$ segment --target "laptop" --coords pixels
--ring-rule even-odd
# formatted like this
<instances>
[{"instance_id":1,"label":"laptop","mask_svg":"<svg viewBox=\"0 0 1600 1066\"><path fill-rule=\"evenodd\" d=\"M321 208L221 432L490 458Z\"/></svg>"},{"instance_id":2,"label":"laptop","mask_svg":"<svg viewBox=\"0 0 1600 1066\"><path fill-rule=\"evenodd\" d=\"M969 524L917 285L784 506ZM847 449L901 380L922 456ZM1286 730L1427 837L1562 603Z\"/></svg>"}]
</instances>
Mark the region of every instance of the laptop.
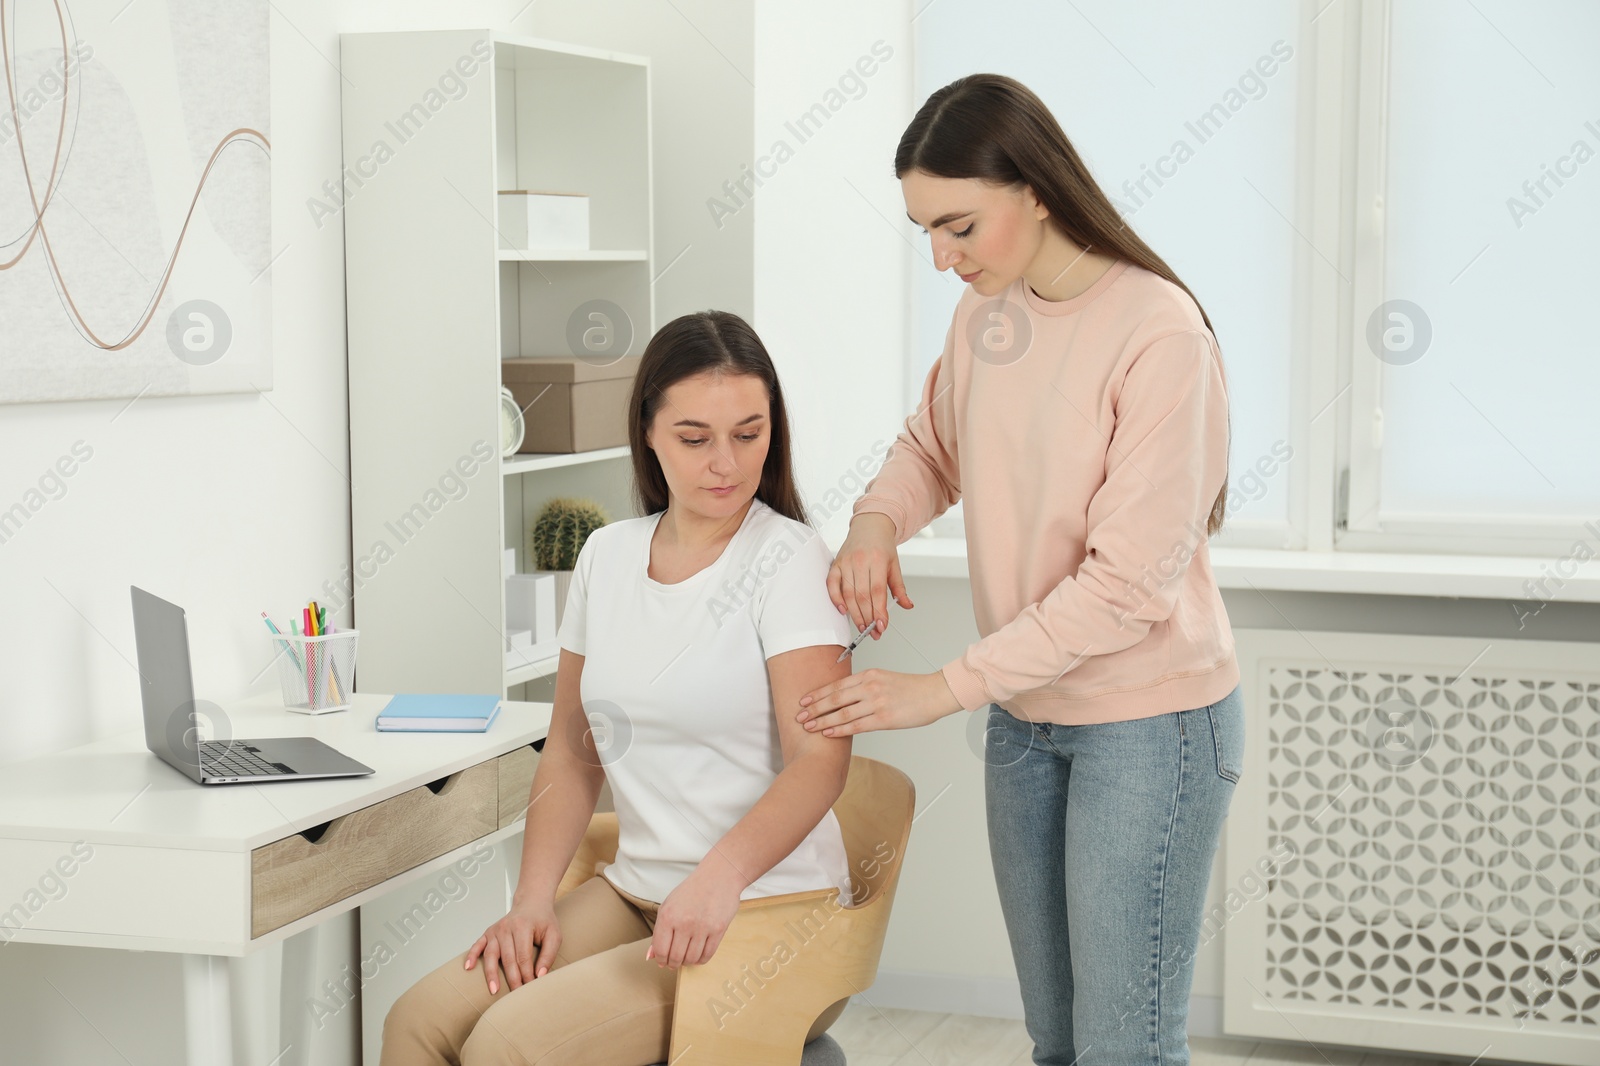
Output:
<instances>
[{"instance_id":1,"label":"laptop","mask_svg":"<svg viewBox=\"0 0 1600 1066\"><path fill-rule=\"evenodd\" d=\"M303 737L198 741L199 724L209 705L195 700L184 609L135 586L130 585L147 746L158 758L203 785L369 775L375 771L315 738Z\"/></svg>"}]
</instances>

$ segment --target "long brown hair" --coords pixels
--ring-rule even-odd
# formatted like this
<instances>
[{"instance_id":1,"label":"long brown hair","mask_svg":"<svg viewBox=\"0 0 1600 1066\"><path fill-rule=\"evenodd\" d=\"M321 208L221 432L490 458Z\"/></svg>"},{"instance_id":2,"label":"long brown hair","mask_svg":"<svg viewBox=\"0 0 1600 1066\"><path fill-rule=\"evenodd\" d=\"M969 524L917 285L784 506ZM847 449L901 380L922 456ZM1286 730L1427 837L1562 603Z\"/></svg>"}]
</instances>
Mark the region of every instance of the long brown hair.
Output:
<instances>
[{"instance_id":1,"label":"long brown hair","mask_svg":"<svg viewBox=\"0 0 1600 1066\"><path fill-rule=\"evenodd\" d=\"M1193 299L1208 330L1213 328L1200 302L1163 259L1130 228L1101 189L1050 111L1030 89L1008 76L981 73L962 77L934 92L920 108L904 132L895 152L894 171L898 179L913 169L938 177L979 180L1006 186L1025 184L1048 210L1050 219L1061 233L1078 246L1129 261L1176 284ZM1222 527L1227 497L1227 474L1207 521L1207 535L1215 535Z\"/></svg>"},{"instance_id":2,"label":"long brown hair","mask_svg":"<svg viewBox=\"0 0 1600 1066\"><path fill-rule=\"evenodd\" d=\"M780 514L810 525L793 477L790 428L781 387L771 358L754 329L739 316L725 311L710 310L683 315L662 326L648 342L639 365L629 403L629 435L633 467L633 496L640 516L667 509L670 493L658 458L646 442L646 434L665 399L665 389L682 380L705 373L755 376L765 384L769 401L769 446L755 497Z\"/></svg>"}]
</instances>

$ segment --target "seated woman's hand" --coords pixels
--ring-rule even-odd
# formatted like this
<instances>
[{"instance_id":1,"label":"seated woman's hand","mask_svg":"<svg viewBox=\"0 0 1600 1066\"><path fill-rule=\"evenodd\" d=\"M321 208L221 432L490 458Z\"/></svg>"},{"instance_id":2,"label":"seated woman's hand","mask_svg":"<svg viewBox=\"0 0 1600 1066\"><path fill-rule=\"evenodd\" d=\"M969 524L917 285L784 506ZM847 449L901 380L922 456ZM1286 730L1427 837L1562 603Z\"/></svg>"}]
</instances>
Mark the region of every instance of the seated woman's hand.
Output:
<instances>
[{"instance_id":1,"label":"seated woman's hand","mask_svg":"<svg viewBox=\"0 0 1600 1066\"><path fill-rule=\"evenodd\" d=\"M683 965L698 965L710 960L738 909L740 889L732 880L709 873L704 863L669 893L659 909L646 958L673 969Z\"/></svg>"},{"instance_id":2,"label":"seated woman's hand","mask_svg":"<svg viewBox=\"0 0 1600 1066\"><path fill-rule=\"evenodd\" d=\"M513 989L544 975L554 963L561 936L552 901L532 904L515 903L507 915L489 927L467 952L464 968L470 970L480 954L484 964L483 969L491 995L498 992L497 964L504 973L509 987Z\"/></svg>"}]
</instances>

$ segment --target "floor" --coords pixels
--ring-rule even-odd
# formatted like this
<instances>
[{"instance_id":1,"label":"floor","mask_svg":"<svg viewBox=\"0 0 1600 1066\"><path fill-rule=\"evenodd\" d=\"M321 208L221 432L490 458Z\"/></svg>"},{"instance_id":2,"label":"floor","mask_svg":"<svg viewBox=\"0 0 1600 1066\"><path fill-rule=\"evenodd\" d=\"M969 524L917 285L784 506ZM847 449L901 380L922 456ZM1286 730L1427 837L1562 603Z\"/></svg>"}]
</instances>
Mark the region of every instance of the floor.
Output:
<instances>
[{"instance_id":1,"label":"floor","mask_svg":"<svg viewBox=\"0 0 1600 1066\"><path fill-rule=\"evenodd\" d=\"M850 1066L1029 1066L1033 1047L1027 1038L1021 1021L872 1007L856 999L828 1031L843 1047ZM1273 1042L1191 1037L1191 1066L1466 1066L1458 1060L1441 1060Z\"/></svg>"}]
</instances>

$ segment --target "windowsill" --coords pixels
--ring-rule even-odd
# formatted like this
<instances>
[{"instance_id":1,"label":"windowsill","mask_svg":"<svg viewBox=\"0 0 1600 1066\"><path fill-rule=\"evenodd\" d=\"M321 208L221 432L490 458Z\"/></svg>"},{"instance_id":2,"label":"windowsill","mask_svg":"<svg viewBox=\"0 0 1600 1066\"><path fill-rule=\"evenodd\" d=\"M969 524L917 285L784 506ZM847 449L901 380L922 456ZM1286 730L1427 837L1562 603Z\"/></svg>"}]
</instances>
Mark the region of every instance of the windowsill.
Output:
<instances>
[{"instance_id":1,"label":"windowsill","mask_svg":"<svg viewBox=\"0 0 1600 1066\"><path fill-rule=\"evenodd\" d=\"M1561 601L1600 603L1600 561L1577 562L1574 576L1563 578L1553 572L1558 560L1545 558L1397 553L1320 552L1214 547L1209 551L1219 586L1224 589L1296 591L1514 600L1522 602ZM966 544L963 538L916 536L899 547L902 573L908 577L968 578ZM1525 582L1548 579L1543 591L1528 591Z\"/></svg>"}]
</instances>

